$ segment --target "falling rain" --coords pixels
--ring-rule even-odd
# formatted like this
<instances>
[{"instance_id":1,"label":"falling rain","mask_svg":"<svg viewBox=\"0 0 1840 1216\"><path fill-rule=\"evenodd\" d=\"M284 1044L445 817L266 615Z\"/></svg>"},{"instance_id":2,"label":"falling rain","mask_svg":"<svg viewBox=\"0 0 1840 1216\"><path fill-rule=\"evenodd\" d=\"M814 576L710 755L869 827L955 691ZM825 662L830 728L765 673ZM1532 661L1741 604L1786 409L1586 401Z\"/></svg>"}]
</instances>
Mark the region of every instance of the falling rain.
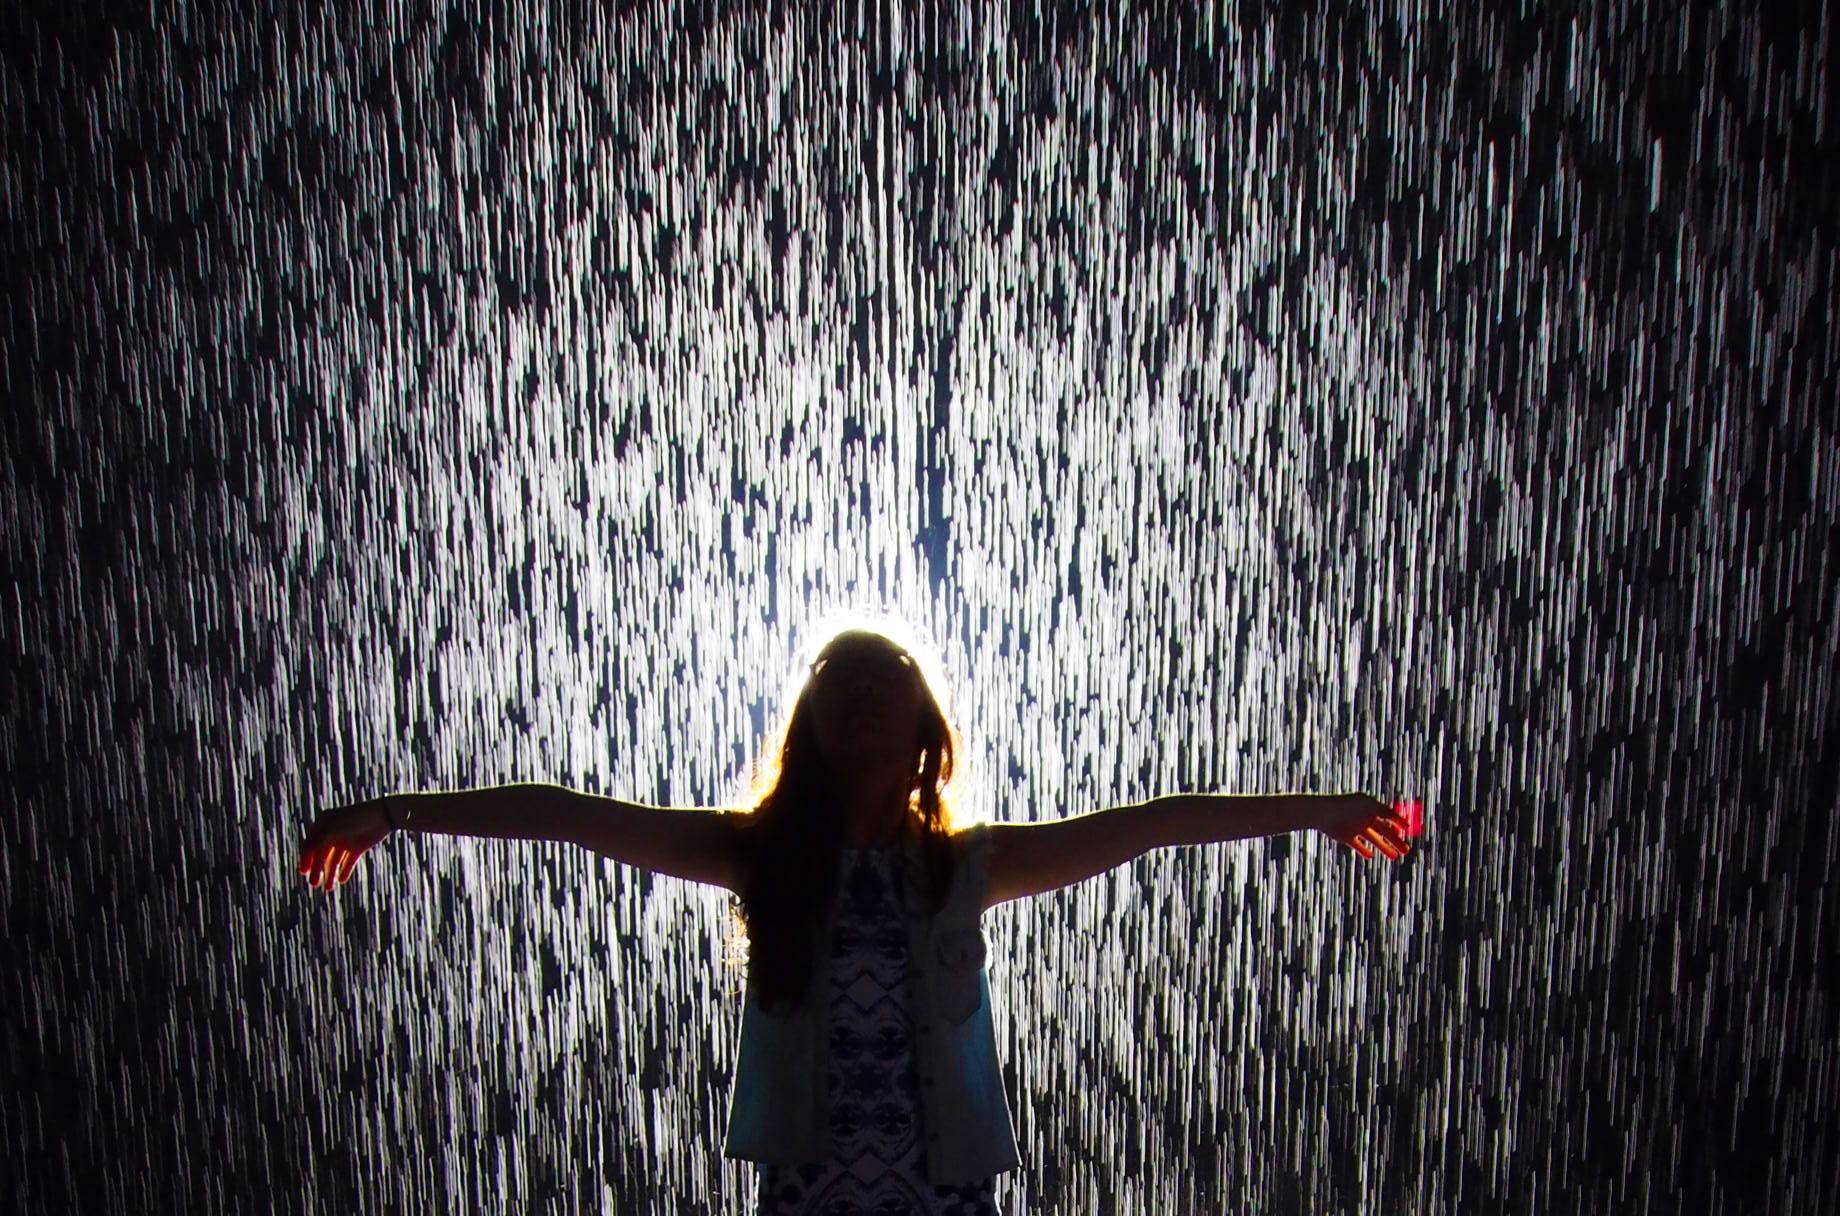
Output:
<instances>
[{"instance_id":1,"label":"falling rain","mask_svg":"<svg viewBox=\"0 0 1840 1216\"><path fill-rule=\"evenodd\" d=\"M931 647L964 754L969 819L1038 822L1179 791L1365 790L1422 803L1422 833L1405 863L1380 866L1313 834L1172 849L984 916L998 1053L1024 1165L997 1186L1005 1213L1824 1212L1840 1185L1836 681L1840 595L1833 22L1639 3L1450 16L1419 6L417 6L383 3L232 16L174 3L109 22L46 6L12 17L3 55L6 451L0 935L11 945L0 1127L19 1211L751 1213L755 1167L720 1152L742 1007L727 893L558 846L424 836L387 841L333 894L300 882L294 849L318 809L379 794L537 781L667 805L732 804L825 622L850 611L898 618Z\"/></svg>"}]
</instances>

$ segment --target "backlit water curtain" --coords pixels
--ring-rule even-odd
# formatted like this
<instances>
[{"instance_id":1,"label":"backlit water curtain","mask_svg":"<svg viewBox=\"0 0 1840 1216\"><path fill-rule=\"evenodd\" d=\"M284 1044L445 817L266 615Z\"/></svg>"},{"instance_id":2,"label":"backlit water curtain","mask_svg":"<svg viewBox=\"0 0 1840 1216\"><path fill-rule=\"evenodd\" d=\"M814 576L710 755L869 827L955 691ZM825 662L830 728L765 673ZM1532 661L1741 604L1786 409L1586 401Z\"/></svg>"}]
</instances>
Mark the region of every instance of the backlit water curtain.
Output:
<instances>
[{"instance_id":1,"label":"backlit water curtain","mask_svg":"<svg viewBox=\"0 0 1840 1216\"><path fill-rule=\"evenodd\" d=\"M745 1212L754 1172L719 1155L740 1014L721 894L551 847L398 840L332 899L296 879L292 846L316 806L388 791L543 779L665 804L732 800L821 618L848 609L897 614L934 646L969 754L974 817L1037 820L1179 790L1357 789L1425 799L1426 832L1407 865L1365 864L1317 837L1174 851L987 917L997 1031L1026 1168L999 1184L1005 1210L1040 1212L1821 1211L1840 1185L1835 885L1836 443L1834 32L1651 4L1450 21L1420 6L912 11L460 10L364 6L221 23L183 4L116 25L10 15L4 72L5 679L5 1072L0 1121L20 1210L150 1211Z\"/></svg>"}]
</instances>

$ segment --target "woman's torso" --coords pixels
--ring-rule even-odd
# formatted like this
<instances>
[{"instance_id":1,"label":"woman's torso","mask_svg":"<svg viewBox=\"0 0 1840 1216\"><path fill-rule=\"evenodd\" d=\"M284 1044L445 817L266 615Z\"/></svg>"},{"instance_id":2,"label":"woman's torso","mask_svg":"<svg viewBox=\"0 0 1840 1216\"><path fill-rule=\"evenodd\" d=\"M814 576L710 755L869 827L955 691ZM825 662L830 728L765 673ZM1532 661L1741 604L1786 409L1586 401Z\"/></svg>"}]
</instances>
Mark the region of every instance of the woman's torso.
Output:
<instances>
[{"instance_id":1,"label":"woman's torso","mask_svg":"<svg viewBox=\"0 0 1840 1216\"><path fill-rule=\"evenodd\" d=\"M994 1179L967 1186L935 1186L925 1180L924 1138L917 1089L908 980L908 938L902 911L897 848L843 849L839 864L838 900L830 959L828 1056L832 1158L826 1162L796 1166L761 1165L758 1210L761 1216L836 1216L874 1213L878 1216L995 1216Z\"/></svg>"}]
</instances>

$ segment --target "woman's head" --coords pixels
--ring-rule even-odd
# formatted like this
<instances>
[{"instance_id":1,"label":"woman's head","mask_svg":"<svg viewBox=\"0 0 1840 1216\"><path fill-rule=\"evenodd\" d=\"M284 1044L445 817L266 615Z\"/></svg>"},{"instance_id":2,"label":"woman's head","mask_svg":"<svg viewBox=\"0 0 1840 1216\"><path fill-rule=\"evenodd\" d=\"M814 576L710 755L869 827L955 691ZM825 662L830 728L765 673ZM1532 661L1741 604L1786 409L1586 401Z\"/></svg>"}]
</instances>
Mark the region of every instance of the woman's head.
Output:
<instances>
[{"instance_id":1,"label":"woman's head","mask_svg":"<svg viewBox=\"0 0 1840 1216\"><path fill-rule=\"evenodd\" d=\"M918 756L923 699L928 699L914 659L884 635L862 630L842 632L825 645L811 665L801 708L810 715L815 745L832 772L903 763ZM933 703L929 717L941 717Z\"/></svg>"},{"instance_id":2,"label":"woman's head","mask_svg":"<svg viewBox=\"0 0 1840 1216\"><path fill-rule=\"evenodd\" d=\"M835 864L855 815L858 829L886 814L902 834L917 833L926 861L936 907L950 878L951 805L947 788L953 777L957 740L913 647L896 640L891 630L858 626L829 635L810 660L786 721L768 742L754 775L751 809L741 825L742 917L749 942L751 973L761 1000L798 996L810 972L807 939L835 893Z\"/></svg>"},{"instance_id":3,"label":"woman's head","mask_svg":"<svg viewBox=\"0 0 1840 1216\"><path fill-rule=\"evenodd\" d=\"M923 787L937 787L951 780L953 734L915 656L884 633L859 628L839 632L820 649L793 711L794 726L786 745L799 746L798 727L804 725L812 760L820 766L833 811L850 812L898 807L903 826Z\"/></svg>"}]
</instances>

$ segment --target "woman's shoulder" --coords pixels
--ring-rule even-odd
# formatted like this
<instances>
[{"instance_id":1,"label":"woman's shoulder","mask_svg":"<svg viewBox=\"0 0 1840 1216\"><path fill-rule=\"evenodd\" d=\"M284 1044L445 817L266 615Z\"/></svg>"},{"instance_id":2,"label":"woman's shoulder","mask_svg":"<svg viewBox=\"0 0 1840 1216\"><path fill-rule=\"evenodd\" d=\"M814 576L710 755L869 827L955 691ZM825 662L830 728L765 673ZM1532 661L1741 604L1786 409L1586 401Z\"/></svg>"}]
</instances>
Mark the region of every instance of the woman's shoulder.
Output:
<instances>
[{"instance_id":1,"label":"woman's shoulder","mask_svg":"<svg viewBox=\"0 0 1840 1216\"><path fill-rule=\"evenodd\" d=\"M988 823L979 821L965 824L955 824L946 834L946 838L956 856L966 856L974 852L988 847Z\"/></svg>"},{"instance_id":2,"label":"woman's shoulder","mask_svg":"<svg viewBox=\"0 0 1840 1216\"><path fill-rule=\"evenodd\" d=\"M989 832L991 825L984 820L954 827L949 837L956 863L963 868L963 873L954 877L960 885L978 886L987 880L987 872L991 843Z\"/></svg>"},{"instance_id":3,"label":"woman's shoulder","mask_svg":"<svg viewBox=\"0 0 1840 1216\"><path fill-rule=\"evenodd\" d=\"M988 823L980 821L964 824L955 824L941 834L949 850L954 884L962 883L966 877L981 877L987 862L989 850ZM907 858L911 864L920 864L924 858L926 846L922 837L909 837Z\"/></svg>"}]
</instances>

